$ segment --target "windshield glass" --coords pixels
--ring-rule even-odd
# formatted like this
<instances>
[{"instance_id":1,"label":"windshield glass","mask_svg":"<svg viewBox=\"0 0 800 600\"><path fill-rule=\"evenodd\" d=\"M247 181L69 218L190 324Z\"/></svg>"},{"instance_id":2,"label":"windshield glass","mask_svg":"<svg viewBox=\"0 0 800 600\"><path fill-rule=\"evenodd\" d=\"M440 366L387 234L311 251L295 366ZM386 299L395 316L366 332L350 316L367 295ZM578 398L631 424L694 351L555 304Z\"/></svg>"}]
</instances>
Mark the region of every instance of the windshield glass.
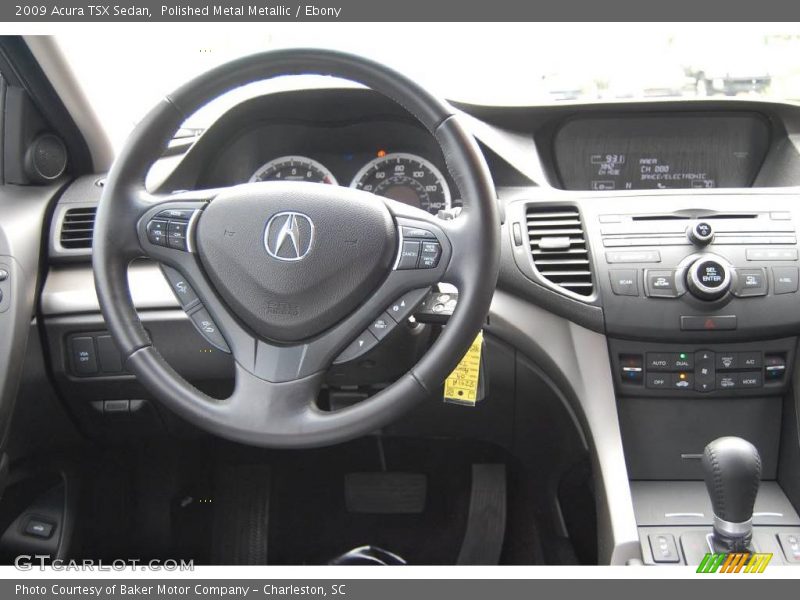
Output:
<instances>
[{"instance_id":1,"label":"windshield glass","mask_svg":"<svg viewBox=\"0 0 800 600\"><path fill-rule=\"evenodd\" d=\"M358 53L397 68L440 96L463 102L508 105L662 98L748 97L800 101L800 24L698 24L584 23L456 24L412 23L314 24L261 23L234 25L183 26L175 24L154 24L143 38L140 31L110 26L87 35L71 30L57 39L117 150L138 120L163 96L197 74L233 58L266 50L290 47L323 47ZM203 130L230 104L262 90L257 86L231 95L189 119L185 126ZM270 89L297 85L298 77L269 84Z\"/></svg>"}]
</instances>

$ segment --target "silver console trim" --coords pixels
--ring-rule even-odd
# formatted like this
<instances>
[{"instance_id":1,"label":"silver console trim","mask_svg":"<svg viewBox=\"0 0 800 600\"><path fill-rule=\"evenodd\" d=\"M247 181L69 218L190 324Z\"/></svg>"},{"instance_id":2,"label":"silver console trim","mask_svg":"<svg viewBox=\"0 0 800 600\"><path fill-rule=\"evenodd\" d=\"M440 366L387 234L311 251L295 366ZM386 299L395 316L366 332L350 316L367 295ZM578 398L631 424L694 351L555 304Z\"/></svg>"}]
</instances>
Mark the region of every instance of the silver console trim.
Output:
<instances>
[{"instance_id":1,"label":"silver console trim","mask_svg":"<svg viewBox=\"0 0 800 600\"><path fill-rule=\"evenodd\" d=\"M730 536L742 536L752 531L753 525L753 521L752 517L746 521L742 522L733 522L722 519L716 515L714 515L714 522L713 524L714 530Z\"/></svg>"},{"instance_id":2,"label":"silver console trim","mask_svg":"<svg viewBox=\"0 0 800 600\"><path fill-rule=\"evenodd\" d=\"M99 312L100 308L95 289L92 267L85 264L53 266L48 272L41 295L41 312L45 316ZM133 302L137 309L163 309L180 308L180 305L158 265L150 261L138 261L129 266L128 275Z\"/></svg>"},{"instance_id":3,"label":"silver console trim","mask_svg":"<svg viewBox=\"0 0 800 600\"><path fill-rule=\"evenodd\" d=\"M624 565L631 559L641 559L640 543L623 449L606 337L575 324L511 294L497 290L493 301L488 332L512 343L524 354L535 361L561 389L581 424L591 451L595 481L598 528L598 560L601 565Z\"/></svg>"}]
</instances>

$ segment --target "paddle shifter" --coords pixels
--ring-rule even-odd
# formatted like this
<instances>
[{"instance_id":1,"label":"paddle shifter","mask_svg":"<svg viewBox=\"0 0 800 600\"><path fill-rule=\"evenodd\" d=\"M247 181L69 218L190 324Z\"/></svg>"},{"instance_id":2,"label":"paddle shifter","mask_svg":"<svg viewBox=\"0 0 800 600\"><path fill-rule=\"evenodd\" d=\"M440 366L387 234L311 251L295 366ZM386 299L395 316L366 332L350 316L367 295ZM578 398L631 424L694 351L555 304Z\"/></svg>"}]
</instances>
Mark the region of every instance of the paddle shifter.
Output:
<instances>
[{"instance_id":1,"label":"paddle shifter","mask_svg":"<svg viewBox=\"0 0 800 600\"><path fill-rule=\"evenodd\" d=\"M706 485L712 504L714 515L713 538L714 550L718 552L741 552L749 549L752 538L752 524L753 508L759 487L761 472L761 460L757 449L750 443L738 437L723 437L710 442L705 448L702 460Z\"/></svg>"}]
</instances>

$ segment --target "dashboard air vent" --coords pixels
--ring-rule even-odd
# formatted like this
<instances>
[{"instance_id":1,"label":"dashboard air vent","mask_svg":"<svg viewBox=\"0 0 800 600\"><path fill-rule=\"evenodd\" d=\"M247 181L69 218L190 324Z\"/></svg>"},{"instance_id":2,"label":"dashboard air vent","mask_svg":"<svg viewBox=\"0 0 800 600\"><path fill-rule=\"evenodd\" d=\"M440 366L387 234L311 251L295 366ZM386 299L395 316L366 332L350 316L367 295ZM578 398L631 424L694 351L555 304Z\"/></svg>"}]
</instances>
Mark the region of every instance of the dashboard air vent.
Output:
<instances>
[{"instance_id":1,"label":"dashboard air vent","mask_svg":"<svg viewBox=\"0 0 800 600\"><path fill-rule=\"evenodd\" d=\"M527 227L533 261L540 275L554 284L578 295L589 296L593 293L593 285L590 259L578 208L569 206L550 207L528 206L526 213Z\"/></svg>"},{"instance_id":2,"label":"dashboard air vent","mask_svg":"<svg viewBox=\"0 0 800 600\"><path fill-rule=\"evenodd\" d=\"M90 249L92 245L92 240L96 211L95 207L69 208L65 214L62 223L60 235L60 243L63 248L72 249Z\"/></svg>"}]
</instances>

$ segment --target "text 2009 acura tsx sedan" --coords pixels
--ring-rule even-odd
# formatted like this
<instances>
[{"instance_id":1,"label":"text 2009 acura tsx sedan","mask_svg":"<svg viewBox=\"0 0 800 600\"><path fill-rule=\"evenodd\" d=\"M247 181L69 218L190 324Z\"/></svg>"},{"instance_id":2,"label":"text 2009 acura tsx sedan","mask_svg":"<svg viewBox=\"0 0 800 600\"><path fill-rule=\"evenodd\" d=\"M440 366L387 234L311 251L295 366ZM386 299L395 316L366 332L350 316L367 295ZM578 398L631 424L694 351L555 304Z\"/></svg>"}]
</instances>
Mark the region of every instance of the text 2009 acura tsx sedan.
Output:
<instances>
[{"instance_id":1,"label":"text 2009 acura tsx sedan","mask_svg":"<svg viewBox=\"0 0 800 600\"><path fill-rule=\"evenodd\" d=\"M670 85L669 97L637 100L637 80L650 90L657 74L629 65L616 86L602 64L543 64L541 76L500 65L496 73L455 53L449 61L411 78L361 53L284 46L263 53L231 52L233 59L184 70L170 68L181 48L161 45L166 61L135 65L122 44L80 51L93 40L5 37L0 40L2 175L0 198L0 417L3 435L0 552L5 565L36 554L52 560L167 560L214 564L477 564L698 565L709 552L772 553L772 564L800 563L800 401L793 383L800 321L798 234L800 190L800 105L753 92L731 98L697 97L695 85ZM771 85L792 90L792 71L771 64ZM446 89L448 82L499 98L480 102ZM448 101L429 90L428 81L438 67ZM674 47L675 68L703 63L700 55L682 61ZM292 74L334 76L338 84ZM497 50L487 61L513 59ZM195 115L218 107L204 123Z\"/></svg>"}]
</instances>

